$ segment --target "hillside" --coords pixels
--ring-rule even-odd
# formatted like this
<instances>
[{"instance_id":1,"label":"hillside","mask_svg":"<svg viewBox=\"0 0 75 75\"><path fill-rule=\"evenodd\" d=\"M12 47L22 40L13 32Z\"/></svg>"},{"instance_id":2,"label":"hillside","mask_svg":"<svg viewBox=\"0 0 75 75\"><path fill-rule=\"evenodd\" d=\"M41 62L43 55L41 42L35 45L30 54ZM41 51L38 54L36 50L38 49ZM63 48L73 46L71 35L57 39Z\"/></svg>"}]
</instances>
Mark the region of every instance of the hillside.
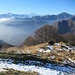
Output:
<instances>
[{"instance_id":1,"label":"hillside","mask_svg":"<svg viewBox=\"0 0 75 75\"><path fill-rule=\"evenodd\" d=\"M57 29L60 34L71 33L75 33L75 17L72 18L67 20L65 20L59 21L53 24L55 27L56 29L57 27Z\"/></svg>"},{"instance_id":2,"label":"hillside","mask_svg":"<svg viewBox=\"0 0 75 75\"><path fill-rule=\"evenodd\" d=\"M14 46L7 43L1 40L0 41L0 49L4 49L12 47L14 47Z\"/></svg>"},{"instance_id":3,"label":"hillside","mask_svg":"<svg viewBox=\"0 0 75 75\"><path fill-rule=\"evenodd\" d=\"M30 45L35 45L40 43L44 43L50 41L52 39L56 41L56 42L60 42L61 41L66 42L74 46L75 46L75 42L74 44L75 40L75 34L74 36L75 32L75 17L72 17L71 19L59 21L54 23L53 25L49 25L47 24L42 27L41 27L35 31L35 32L34 36L29 36L25 41L23 44ZM62 36L62 34L63 34L63 35Z\"/></svg>"}]
</instances>

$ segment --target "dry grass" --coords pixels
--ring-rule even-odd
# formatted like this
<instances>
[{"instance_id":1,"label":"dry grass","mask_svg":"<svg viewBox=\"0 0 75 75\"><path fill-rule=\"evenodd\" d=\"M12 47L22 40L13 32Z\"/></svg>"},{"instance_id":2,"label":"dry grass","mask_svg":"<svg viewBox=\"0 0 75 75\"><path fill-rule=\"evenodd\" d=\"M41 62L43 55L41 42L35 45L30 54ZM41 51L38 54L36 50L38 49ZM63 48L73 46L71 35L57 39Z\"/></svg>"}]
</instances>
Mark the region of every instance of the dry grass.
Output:
<instances>
[{"instance_id":1,"label":"dry grass","mask_svg":"<svg viewBox=\"0 0 75 75\"><path fill-rule=\"evenodd\" d=\"M75 51L71 52L63 50L62 51L56 50L54 53L58 55L60 57L56 57L57 59L62 58L64 61L65 58L69 59L70 57L70 59L75 60Z\"/></svg>"},{"instance_id":2,"label":"dry grass","mask_svg":"<svg viewBox=\"0 0 75 75\"><path fill-rule=\"evenodd\" d=\"M28 55L28 53L32 54L36 54L40 48L43 48L47 46L49 44L46 43L42 43L44 44L41 44L33 46L29 46L17 47L12 47L0 50L0 52L7 52L7 53L12 51L20 53L27 53Z\"/></svg>"},{"instance_id":3,"label":"dry grass","mask_svg":"<svg viewBox=\"0 0 75 75\"><path fill-rule=\"evenodd\" d=\"M53 52L45 53L40 53L41 58L45 59L54 60L57 62L63 61L66 57L67 58L69 59L69 58L73 60L75 60L75 50L72 52L70 52L65 50L61 50L61 51L57 49L53 49L55 50ZM33 46L23 46L22 48L20 47L13 47L6 49L0 51L11 52L11 51L18 52L19 50L20 53L31 54L36 55L37 54L39 49L42 48L44 48L49 45L46 43L42 43L44 44L41 44ZM55 56L55 58L53 59L50 57Z\"/></svg>"},{"instance_id":4,"label":"dry grass","mask_svg":"<svg viewBox=\"0 0 75 75\"><path fill-rule=\"evenodd\" d=\"M45 43L42 43L44 44L41 44L33 46L26 47L25 45L24 50L24 52L28 53L26 52L30 51L30 53L35 54L36 54L40 48L43 48L47 46L49 44Z\"/></svg>"},{"instance_id":5,"label":"dry grass","mask_svg":"<svg viewBox=\"0 0 75 75\"><path fill-rule=\"evenodd\" d=\"M11 69L8 69L8 70L4 72L0 72L0 75L40 75L36 72L33 72L29 71L27 72L19 71Z\"/></svg>"},{"instance_id":6,"label":"dry grass","mask_svg":"<svg viewBox=\"0 0 75 75\"><path fill-rule=\"evenodd\" d=\"M54 51L56 49L60 49L62 47L60 46L53 46Z\"/></svg>"},{"instance_id":7,"label":"dry grass","mask_svg":"<svg viewBox=\"0 0 75 75\"><path fill-rule=\"evenodd\" d=\"M16 52L20 49L17 47L9 47L11 48L6 48L5 50L5 48L1 50L0 51L1 52L6 52L7 53L12 51Z\"/></svg>"}]
</instances>

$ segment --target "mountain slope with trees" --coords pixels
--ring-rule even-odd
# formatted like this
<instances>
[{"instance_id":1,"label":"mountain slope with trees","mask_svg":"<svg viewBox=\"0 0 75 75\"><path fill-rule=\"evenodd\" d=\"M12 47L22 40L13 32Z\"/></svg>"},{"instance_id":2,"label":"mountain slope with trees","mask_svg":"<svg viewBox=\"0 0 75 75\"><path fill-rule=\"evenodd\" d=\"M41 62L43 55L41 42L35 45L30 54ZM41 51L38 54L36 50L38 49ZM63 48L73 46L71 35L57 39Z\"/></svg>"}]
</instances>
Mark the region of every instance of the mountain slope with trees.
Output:
<instances>
[{"instance_id":1,"label":"mountain slope with trees","mask_svg":"<svg viewBox=\"0 0 75 75\"><path fill-rule=\"evenodd\" d=\"M46 25L42 27L35 31L35 32L34 36L30 36L25 40L24 44L29 45L36 45L36 44L48 42L48 41L53 40L56 42L58 42L62 41L66 43L68 43L75 46L75 17L72 18L68 20L64 20L57 22L52 25Z\"/></svg>"}]
</instances>

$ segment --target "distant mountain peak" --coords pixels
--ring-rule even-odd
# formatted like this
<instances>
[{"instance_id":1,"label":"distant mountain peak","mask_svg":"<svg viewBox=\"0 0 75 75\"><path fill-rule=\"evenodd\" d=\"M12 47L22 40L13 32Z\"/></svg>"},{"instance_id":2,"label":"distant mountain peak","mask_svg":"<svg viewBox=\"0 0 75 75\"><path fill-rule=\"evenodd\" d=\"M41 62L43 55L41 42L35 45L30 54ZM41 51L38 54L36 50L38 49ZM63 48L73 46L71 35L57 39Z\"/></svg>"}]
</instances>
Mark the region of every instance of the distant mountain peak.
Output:
<instances>
[{"instance_id":1,"label":"distant mountain peak","mask_svg":"<svg viewBox=\"0 0 75 75\"><path fill-rule=\"evenodd\" d=\"M67 12L63 12L60 14L69 14Z\"/></svg>"},{"instance_id":2,"label":"distant mountain peak","mask_svg":"<svg viewBox=\"0 0 75 75\"><path fill-rule=\"evenodd\" d=\"M72 17L73 15L66 12L63 12L57 15L61 16L59 15L66 17Z\"/></svg>"},{"instance_id":3,"label":"distant mountain peak","mask_svg":"<svg viewBox=\"0 0 75 75\"><path fill-rule=\"evenodd\" d=\"M8 15L12 15L14 13L7 13Z\"/></svg>"}]
</instances>

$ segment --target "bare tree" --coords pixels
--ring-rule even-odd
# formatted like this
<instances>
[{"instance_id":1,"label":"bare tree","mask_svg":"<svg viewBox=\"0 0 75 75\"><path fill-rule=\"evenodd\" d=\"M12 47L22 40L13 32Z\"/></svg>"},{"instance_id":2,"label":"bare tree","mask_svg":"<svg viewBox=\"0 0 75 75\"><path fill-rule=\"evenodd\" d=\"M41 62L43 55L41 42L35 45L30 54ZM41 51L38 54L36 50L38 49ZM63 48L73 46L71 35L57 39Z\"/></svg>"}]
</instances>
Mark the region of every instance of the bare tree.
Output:
<instances>
[{"instance_id":1,"label":"bare tree","mask_svg":"<svg viewBox=\"0 0 75 75\"><path fill-rule=\"evenodd\" d=\"M75 46L75 34L71 33L67 33L69 34L65 34L64 37L68 40L68 44L69 43L74 46Z\"/></svg>"},{"instance_id":2,"label":"bare tree","mask_svg":"<svg viewBox=\"0 0 75 75\"><path fill-rule=\"evenodd\" d=\"M29 46L39 44L39 42L34 36L30 36L25 40L24 44Z\"/></svg>"},{"instance_id":3,"label":"bare tree","mask_svg":"<svg viewBox=\"0 0 75 75\"><path fill-rule=\"evenodd\" d=\"M56 34L57 34L57 32L55 28L51 25L46 25L40 28L35 32L35 36L41 43L49 41L50 39L54 39Z\"/></svg>"}]
</instances>

